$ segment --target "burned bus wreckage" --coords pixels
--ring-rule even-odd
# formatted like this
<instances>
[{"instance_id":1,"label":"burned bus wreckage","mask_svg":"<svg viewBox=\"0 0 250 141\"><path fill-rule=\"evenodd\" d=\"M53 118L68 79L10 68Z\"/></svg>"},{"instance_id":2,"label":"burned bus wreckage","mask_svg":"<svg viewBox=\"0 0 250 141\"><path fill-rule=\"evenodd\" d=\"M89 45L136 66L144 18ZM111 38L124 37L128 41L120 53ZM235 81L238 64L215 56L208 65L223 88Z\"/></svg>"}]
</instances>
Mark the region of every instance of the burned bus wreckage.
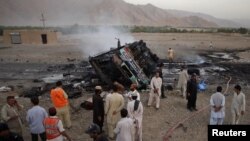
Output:
<instances>
[{"instance_id":1,"label":"burned bus wreckage","mask_svg":"<svg viewBox=\"0 0 250 141\"><path fill-rule=\"evenodd\" d=\"M139 90L147 90L150 83L150 80L154 74L159 68L160 65L163 79L163 86L168 90L172 90L175 86L181 66L186 65L188 66L188 73L190 74L195 73L199 75L201 74L196 64L184 62L182 61L170 62L167 60L161 59L148 48L146 44L143 40L137 41L121 46L118 38L118 43L117 47L109 49L109 51L103 52L93 56L90 56L88 61L82 61L79 63L62 64L54 65L46 67L42 70L33 73L36 75L36 73L43 74L40 72L46 72L46 74L42 75L40 79L36 77L34 80L35 83L42 83L42 85L38 87L33 87L30 89L24 91L22 95L26 97L31 97L35 95L39 96L50 91L55 85L56 81L61 80L63 84L63 88L69 96L69 98L75 98L79 97L86 91L93 91L96 85L101 85L104 90L109 90L115 81L121 83L127 90L132 83L137 85ZM198 66L202 66L199 63Z\"/></svg>"},{"instance_id":2,"label":"burned bus wreckage","mask_svg":"<svg viewBox=\"0 0 250 141\"><path fill-rule=\"evenodd\" d=\"M25 75L25 79L33 80L34 84L32 88L28 87L25 87L21 84L16 87L24 92L19 96L29 97L38 96L49 93L51 89L55 87L55 83L59 80L62 81L64 89L70 98L77 98L83 95L87 91L93 92L96 85L101 85L105 91L109 89L115 80L116 81L122 84L127 88L129 88L130 84L135 83L138 85L138 89L145 89L149 86L150 80L159 66L163 64L162 70L163 85L166 90L171 90L175 89L180 71L182 66L186 66L189 75L196 73L199 77L199 90L204 91L206 88L206 82L214 83L215 78L219 78L224 79L228 75L234 74L239 72L232 71L233 69L229 61L235 58L233 53L224 53L223 57L222 53L206 54L202 53L197 55L188 55L194 58L188 59L184 56L177 57L173 63L165 59L159 59L147 46L145 42L141 40L121 46L118 41L118 45L116 48L112 48L108 51L89 57L89 60L83 60L80 62L75 62L68 58L68 63L62 64L48 64L40 65L38 70L36 65L26 65L29 67L20 67L21 69L19 75L15 75L11 73L5 76L21 80ZM13 87L11 86L6 87L0 87L5 91L11 91ZM241 67L244 76L249 67ZM224 75L220 75L222 71ZM230 56L227 58L224 56ZM214 63L216 61L219 63ZM240 67L240 63L238 67Z\"/></svg>"},{"instance_id":3,"label":"burned bus wreckage","mask_svg":"<svg viewBox=\"0 0 250 141\"><path fill-rule=\"evenodd\" d=\"M150 49L147 47L146 43L141 40L131 43L120 46L119 42L117 48L112 48L108 51L89 57L89 61L83 61L79 63L75 64L72 63L68 64L60 64L46 67L38 74L42 74L43 71L47 73L39 78L34 78L34 83L41 83L41 85L37 87L33 87L30 89L24 90L22 96L26 97L39 96L45 93L49 93L51 89L55 87L55 83L59 80L63 82L63 88L66 92L70 98L75 98L79 97L86 91L93 91L96 85L101 85L105 91L111 88L112 84L116 81L123 85L125 88L129 88L132 83L138 84L138 89L146 89L150 82L150 80L156 70L158 65L159 59L156 54L152 53Z\"/></svg>"},{"instance_id":4,"label":"burned bus wreckage","mask_svg":"<svg viewBox=\"0 0 250 141\"><path fill-rule=\"evenodd\" d=\"M119 45L119 39L117 48L111 48L109 51L89 57L89 62L94 69L96 73L100 78L103 81L110 86L116 81L128 88L130 84L134 83L138 85L138 89L146 89L149 83L151 78L157 67L159 59L155 53L154 55L143 40L138 41L122 46Z\"/></svg>"}]
</instances>

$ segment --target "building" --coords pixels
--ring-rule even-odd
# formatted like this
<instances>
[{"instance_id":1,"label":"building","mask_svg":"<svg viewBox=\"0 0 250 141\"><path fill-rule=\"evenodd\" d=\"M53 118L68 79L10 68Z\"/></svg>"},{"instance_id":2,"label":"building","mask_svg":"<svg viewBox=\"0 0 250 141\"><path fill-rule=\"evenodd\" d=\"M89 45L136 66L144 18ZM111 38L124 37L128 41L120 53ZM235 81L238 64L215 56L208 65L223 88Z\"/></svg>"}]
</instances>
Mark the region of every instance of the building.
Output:
<instances>
[{"instance_id":1,"label":"building","mask_svg":"<svg viewBox=\"0 0 250 141\"><path fill-rule=\"evenodd\" d=\"M3 35L3 40L5 44L53 44L57 43L58 40L57 39L58 32L51 30L37 29L35 30L4 30Z\"/></svg>"}]
</instances>

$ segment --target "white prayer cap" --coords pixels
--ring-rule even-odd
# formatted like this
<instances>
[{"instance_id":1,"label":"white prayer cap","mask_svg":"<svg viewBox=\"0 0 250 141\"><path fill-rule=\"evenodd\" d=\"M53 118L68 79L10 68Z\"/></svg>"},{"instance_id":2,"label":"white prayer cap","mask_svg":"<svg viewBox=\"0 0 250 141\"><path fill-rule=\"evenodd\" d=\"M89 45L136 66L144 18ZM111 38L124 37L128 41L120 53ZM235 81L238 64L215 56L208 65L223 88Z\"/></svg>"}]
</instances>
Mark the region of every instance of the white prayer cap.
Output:
<instances>
[{"instance_id":1,"label":"white prayer cap","mask_svg":"<svg viewBox=\"0 0 250 141\"><path fill-rule=\"evenodd\" d=\"M98 90L102 90L102 87L100 86L96 86L95 89Z\"/></svg>"}]
</instances>

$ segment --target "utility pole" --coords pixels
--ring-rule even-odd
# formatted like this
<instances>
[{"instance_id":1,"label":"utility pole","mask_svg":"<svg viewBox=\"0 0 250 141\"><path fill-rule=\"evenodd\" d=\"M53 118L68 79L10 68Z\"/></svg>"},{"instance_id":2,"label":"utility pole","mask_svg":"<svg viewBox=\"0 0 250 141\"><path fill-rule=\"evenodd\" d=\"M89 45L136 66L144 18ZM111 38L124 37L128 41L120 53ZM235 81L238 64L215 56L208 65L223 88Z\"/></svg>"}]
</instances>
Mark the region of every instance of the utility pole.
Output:
<instances>
[{"instance_id":1,"label":"utility pole","mask_svg":"<svg viewBox=\"0 0 250 141\"><path fill-rule=\"evenodd\" d=\"M45 28L45 23L46 19L44 17L43 13L41 14L42 18L39 20L42 21L43 25L44 30Z\"/></svg>"}]
</instances>

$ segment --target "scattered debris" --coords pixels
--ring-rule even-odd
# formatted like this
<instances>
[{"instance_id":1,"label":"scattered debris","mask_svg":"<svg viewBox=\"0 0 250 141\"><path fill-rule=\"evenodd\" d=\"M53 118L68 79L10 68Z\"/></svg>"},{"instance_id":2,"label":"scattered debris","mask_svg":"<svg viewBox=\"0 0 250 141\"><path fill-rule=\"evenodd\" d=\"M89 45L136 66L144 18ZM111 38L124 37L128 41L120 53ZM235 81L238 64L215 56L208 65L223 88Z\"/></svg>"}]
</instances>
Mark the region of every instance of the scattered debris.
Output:
<instances>
[{"instance_id":1,"label":"scattered debris","mask_svg":"<svg viewBox=\"0 0 250 141\"><path fill-rule=\"evenodd\" d=\"M235 58L231 55L233 54L221 52L216 52L210 55L208 55L209 57L223 59L227 60L231 60Z\"/></svg>"},{"instance_id":2,"label":"scattered debris","mask_svg":"<svg viewBox=\"0 0 250 141\"><path fill-rule=\"evenodd\" d=\"M93 108L92 98L90 98L86 100L82 103L81 104L80 106L85 109L88 110L92 110Z\"/></svg>"},{"instance_id":3,"label":"scattered debris","mask_svg":"<svg viewBox=\"0 0 250 141\"><path fill-rule=\"evenodd\" d=\"M54 87L56 82L60 79L63 83L63 85L70 98L76 98L82 96L83 91L93 91L96 85L101 85L104 90L109 90L114 81L116 81L122 84L128 89L131 83L136 83L139 90L147 90L151 78L160 63L164 64L162 71L163 75L163 85L167 91L171 91L175 88L179 73L182 65L186 65L188 70L188 74L196 73L199 77L200 80L206 80L207 84L216 83L212 81L215 77L223 77L219 74L223 71L225 75L232 74L238 74L238 70L242 72L242 74L247 75L250 67L242 67L242 63L239 67L243 68L235 70L230 63L223 62L219 59L230 60L234 53L211 53L212 55L216 55L220 58L217 58L207 54L202 54L191 57L185 57L181 60L177 60L174 62L168 62L168 60L160 59L147 47L146 43L141 40L115 48L113 48L106 52L89 57L89 62L85 61L75 64L72 63L66 64L51 65L44 67L39 66L40 69L32 68L25 68L25 75L29 76L30 79L34 78L33 83L42 84L38 87L34 87L29 90L24 92L24 97L30 97L33 95L41 95L50 91ZM205 90L207 85L201 81L200 84L200 90ZM68 58L68 62L75 61L75 59ZM211 63L211 60L218 60L218 63ZM24 86L20 85L16 88L21 88ZM242 82L243 84L247 84L247 82ZM237 79L232 81L238 81Z\"/></svg>"},{"instance_id":4,"label":"scattered debris","mask_svg":"<svg viewBox=\"0 0 250 141\"><path fill-rule=\"evenodd\" d=\"M32 87L31 89L27 90L25 90L21 96L27 97L31 98L30 97L38 96L37 97L42 95L45 91L42 87Z\"/></svg>"},{"instance_id":5,"label":"scattered debris","mask_svg":"<svg viewBox=\"0 0 250 141\"><path fill-rule=\"evenodd\" d=\"M49 76L42 79L45 83L55 83L59 80L63 80L64 78L63 74L55 74L50 76Z\"/></svg>"},{"instance_id":6,"label":"scattered debris","mask_svg":"<svg viewBox=\"0 0 250 141\"><path fill-rule=\"evenodd\" d=\"M1 88L0 86L0 92L6 92L13 91L13 87L6 86L2 86Z\"/></svg>"},{"instance_id":7,"label":"scattered debris","mask_svg":"<svg viewBox=\"0 0 250 141\"><path fill-rule=\"evenodd\" d=\"M73 62L77 60L74 58L73 59L67 58L68 63L69 62Z\"/></svg>"}]
</instances>

